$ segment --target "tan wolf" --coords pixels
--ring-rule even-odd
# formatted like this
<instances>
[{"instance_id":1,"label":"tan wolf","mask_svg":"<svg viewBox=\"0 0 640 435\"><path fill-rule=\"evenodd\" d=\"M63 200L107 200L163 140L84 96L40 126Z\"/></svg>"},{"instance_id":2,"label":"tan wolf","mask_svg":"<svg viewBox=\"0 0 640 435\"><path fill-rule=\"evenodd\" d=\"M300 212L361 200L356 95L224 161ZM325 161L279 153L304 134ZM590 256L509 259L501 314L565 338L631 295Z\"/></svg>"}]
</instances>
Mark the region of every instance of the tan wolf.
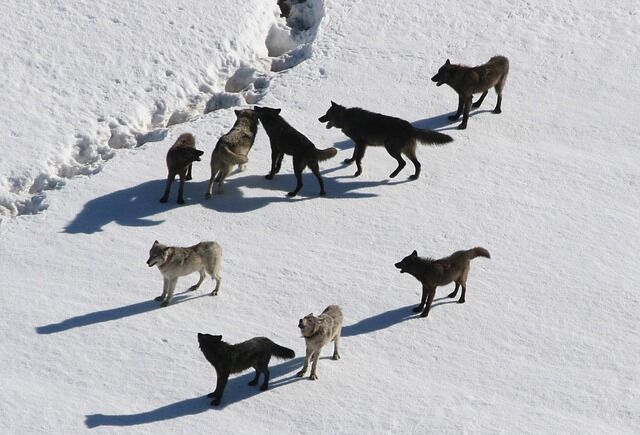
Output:
<instances>
[{"instance_id":1,"label":"tan wolf","mask_svg":"<svg viewBox=\"0 0 640 435\"><path fill-rule=\"evenodd\" d=\"M494 56L487 63L474 67L453 64L447 59L445 63L431 79L438 87L446 83L458 93L458 107L456 113L448 118L454 122L463 114L463 122L457 127L461 130L466 128L471 106L475 108L480 107L490 88L494 87L497 94L497 103L492 113L501 114L502 93L509 71L509 60L503 56ZM472 104L472 95L483 92L478 100Z\"/></svg>"},{"instance_id":2,"label":"tan wolf","mask_svg":"<svg viewBox=\"0 0 640 435\"><path fill-rule=\"evenodd\" d=\"M211 294L213 296L217 295L221 284L220 270L222 255L222 250L219 244L211 241L201 242L193 246L184 248L163 245L156 240L150 250L147 262L148 267L157 266L163 277L164 283L162 295L154 299L162 302L161 307L166 307L171 301L178 278L196 272L200 275L198 282L187 290L196 291L205 279L205 272L216 280L216 285Z\"/></svg>"},{"instance_id":3,"label":"tan wolf","mask_svg":"<svg viewBox=\"0 0 640 435\"><path fill-rule=\"evenodd\" d=\"M189 133L182 133L169 150L166 156L166 162L168 171L168 175L165 190L160 202L167 203L171 186L177 174L179 176L180 182L177 203L184 204L183 192L184 190L184 182L192 179L192 163L195 161L201 161L200 157L204 152L195 148L195 139L193 135Z\"/></svg>"},{"instance_id":4,"label":"tan wolf","mask_svg":"<svg viewBox=\"0 0 640 435\"><path fill-rule=\"evenodd\" d=\"M437 287L443 286L455 281L455 290L447 296L451 298L456 297L459 287L462 287L462 293L458 303L465 303L466 283L470 267L470 260L479 256L490 258L489 252L480 246L466 251L457 251L447 257L436 260L429 258L420 258L415 251L394 265L403 273L409 273L422 283L422 295L420 304L413 309L414 313L422 311L421 317L426 317L429 312Z\"/></svg>"},{"instance_id":5,"label":"tan wolf","mask_svg":"<svg viewBox=\"0 0 640 435\"><path fill-rule=\"evenodd\" d=\"M214 182L218 182L218 193L223 193L223 183L232 170L234 165L238 165L241 171L245 171L248 160L247 156L254 143L258 124L258 118L256 112L250 109L243 109L241 110L235 110L236 120L232 128L224 135L219 139L211 156L211 176L205 198L209 199L212 195L213 186Z\"/></svg>"},{"instance_id":6,"label":"tan wolf","mask_svg":"<svg viewBox=\"0 0 640 435\"><path fill-rule=\"evenodd\" d=\"M330 305L317 317L312 313L299 320L298 326L305 340L306 346L306 354L304 364L302 368L296 375L301 378L307 371L310 360L313 359L310 376L311 381L318 379L316 369L321 349L329 342L334 341L334 350L332 358L336 360L340 358L338 347L341 333L343 318L342 312L339 306L335 305Z\"/></svg>"}]
</instances>

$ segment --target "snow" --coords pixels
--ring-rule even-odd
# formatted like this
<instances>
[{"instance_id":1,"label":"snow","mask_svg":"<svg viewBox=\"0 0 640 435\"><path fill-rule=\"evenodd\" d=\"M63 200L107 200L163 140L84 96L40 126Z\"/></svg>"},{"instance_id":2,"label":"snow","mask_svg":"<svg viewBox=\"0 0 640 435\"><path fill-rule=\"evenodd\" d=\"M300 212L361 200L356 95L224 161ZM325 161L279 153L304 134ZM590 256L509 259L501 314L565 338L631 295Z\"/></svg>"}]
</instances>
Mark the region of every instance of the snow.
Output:
<instances>
[{"instance_id":1,"label":"snow","mask_svg":"<svg viewBox=\"0 0 640 435\"><path fill-rule=\"evenodd\" d=\"M306 0L286 22L273 1L158 2L56 2L25 4L10 0L0 21L6 37L0 47L2 102L0 106L0 278L5 285L2 315L5 325L0 364L0 433L637 433L640 421L640 332L637 264L640 260L640 131L635 120L640 92L640 8L633 2L490 2L346 1ZM282 108L282 115L320 148L336 145L338 156L321 164L328 195L320 199L316 179L306 171L300 197L285 197L295 183L289 157L273 181L263 179L270 165L269 141L261 126L245 172L230 175L224 193L205 201L208 154L234 121L233 108L255 104ZM455 138L449 145L419 148L422 176L410 182L411 164L395 179L386 178L396 163L382 148L368 148L360 178L340 162L351 155L353 145L338 129L327 130L317 121L332 101L409 119L416 126L441 130ZM196 332L220 333L231 344L262 335L297 351L294 361L271 360L271 389L265 393L246 385L254 373L232 376L218 410L205 397L215 386L215 372L198 350ZM155 239L180 247L214 239L223 247L221 294L211 298L209 279L197 293L183 294L198 276L179 279L174 303L163 309L152 299L162 291L159 271L144 264ZM474 66L497 54L508 56L511 66L500 115L490 114L496 95L490 94L462 132L445 118L457 108L454 91L429 80L445 59ZM487 247L493 258L473 260L465 305L444 298L452 289L440 287L428 319L416 318L411 309L420 299L420 284L392 266L415 248L420 255L438 257L475 246ZM330 360L332 347L324 348L316 382L296 378L305 350L296 321L335 302L345 315L340 361ZM166 176L164 154L182 132L192 132L207 157L193 167L194 180L185 185L185 206L175 205L176 186L168 204L159 204Z\"/></svg>"}]
</instances>

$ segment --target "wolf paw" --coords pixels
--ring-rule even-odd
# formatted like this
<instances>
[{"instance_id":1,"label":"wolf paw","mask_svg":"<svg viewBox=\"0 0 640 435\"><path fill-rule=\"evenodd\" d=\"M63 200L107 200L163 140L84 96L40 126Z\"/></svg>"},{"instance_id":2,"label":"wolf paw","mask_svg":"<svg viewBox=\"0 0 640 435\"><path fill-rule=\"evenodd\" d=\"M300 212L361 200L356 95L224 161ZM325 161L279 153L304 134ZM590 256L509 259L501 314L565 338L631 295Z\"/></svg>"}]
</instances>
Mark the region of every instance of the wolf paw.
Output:
<instances>
[{"instance_id":1,"label":"wolf paw","mask_svg":"<svg viewBox=\"0 0 640 435\"><path fill-rule=\"evenodd\" d=\"M457 303L463 304L461 303L465 303L465 299L461 299L457 301L459 302Z\"/></svg>"},{"instance_id":2,"label":"wolf paw","mask_svg":"<svg viewBox=\"0 0 640 435\"><path fill-rule=\"evenodd\" d=\"M459 130L463 130L466 129L467 125L466 127L466 124L461 124L457 127Z\"/></svg>"},{"instance_id":3,"label":"wolf paw","mask_svg":"<svg viewBox=\"0 0 640 435\"><path fill-rule=\"evenodd\" d=\"M326 196L326 191L322 191L318 194L321 196Z\"/></svg>"},{"instance_id":4,"label":"wolf paw","mask_svg":"<svg viewBox=\"0 0 640 435\"><path fill-rule=\"evenodd\" d=\"M269 174L268 174L264 177L268 180L272 180L274 176L275 175Z\"/></svg>"},{"instance_id":5,"label":"wolf paw","mask_svg":"<svg viewBox=\"0 0 640 435\"><path fill-rule=\"evenodd\" d=\"M178 204L183 205L185 203L184 199L178 199L177 202Z\"/></svg>"},{"instance_id":6,"label":"wolf paw","mask_svg":"<svg viewBox=\"0 0 640 435\"><path fill-rule=\"evenodd\" d=\"M293 191L292 192L288 192L287 195L289 197L293 197L297 195L297 192Z\"/></svg>"},{"instance_id":7,"label":"wolf paw","mask_svg":"<svg viewBox=\"0 0 640 435\"><path fill-rule=\"evenodd\" d=\"M211 292L210 295L211 296L216 296L218 295L218 291L216 290L215 290Z\"/></svg>"},{"instance_id":8,"label":"wolf paw","mask_svg":"<svg viewBox=\"0 0 640 435\"><path fill-rule=\"evenodd\" d=\"M447 298L452 298L456 297L457 293L457 291L456 291L454 292L453 292L448 295L447 294Z\"/></svg>"},{"instance_id":9,"label":"wolf paw","mask_svg":"<svg viewBox=\"0 0 640 435\"><path fill-rule=\"evenodd\" d=\"M220 399L218 398L216 398L210 402L210 405L213 406L218 406L220 403Z\"/></svg>"},{"instance_id":10,"label":"wolf paw","mask_svg":"<svg viewBox=\"0 0 640 435\"><path fill-rule=\"evenodd\" d=\"M161 303L161 307L167 307L169 305L168 301L165 301Z\"/></svg>"},{"instance_id":11,"label":"wolf paw","mask_svg":"<svg viewBox=\"0 0 640 435\"><path fill-rule=\"evenodd\" d=\"M423 307L422 306L419 306L415 307L411 310L414 312L419 312L423 310Z\"/></svg>"},{"instance_id":12,"label":"wolf paw","mask_svg":"<svg viewBox=\"0 0 640 435\"><path fill-rule=\"evenodd\" d=\"M423 318L424 318L428 316L428 312L426 311L425 311L419 316Z\"/></svg>"},{"instance_id":13,"label":"wolf paw","mask_svg":"<svg viewBox=\"0 0 640 435\"><path fill-rule=\"evenodd\" d=\"M213 398L217 396L217 394L214 390L214 392L212 392L208 394L207 395L208 398Z\"/></svg>"},{"instance_id":14,"label":"wolf paw","mask_svg":"<svg viewBox=\"0 0 640 435\"><path fill-rule=\"evenodd\" d=\"M353 163L354 161L354 159L350 158L346 158L348 159L343 160L343 164L349 165Z\"/></svg>"},{"instance_id":15,"label":"wolf paw","mask_svg":"<svg viewBox=\"0 0 640 435\"><path fill-rule=\"evenodd\" d=\"M313 373L309 376L309 380L317 380L318 378L317 374Z\"/></svg>"},{"instance_id":16,"label":"wolf paw","mask_svg":"<svg viewBox=\"0 0 640 435\"><path fill-rule=\"evenodd\" d=\"M268 385L262 385L260 388L261 391L267 391L269 389Z\"/></svg>"},{"instance_id":17,"label":"wolf paw","mask_svg":"<svg viewBox=\"0 0 640 435\"><path fill-rule=\"evenodd\" d=\"M502 113L501 109L494 109L492 112L492 113L497 114L498 114Z\"/></svg>"},{"instance_id":18,"label":"wolf paw","mask_svg":"<svg viewBox=\"0 0 640 435\"><path fill-rule=\"evenodd\" d=\"M191 292L192 291L196 291L199 287L200 286L194 285L190 287L187 291Z\"/></svg>"},{"instance_id":19,"label":"wolf paw","mask_svg":"<svg viewBox=\"0 0 640 435\"><path fill-rule=\"evenodd\" d=\"M361 175L362 173L361 169L360 171L359 169L354 175L354 177L357 177Z\"/></svg>"},{"instance_id":20,"label":"wolf paw","mask_svg":"<svg viewBox=\"0 0 640 435\"><path fill-rule=\"evenodd\" d=\"M296 373L297 378L298 377L303 377L305 373L305 372L306 371L302 370Z\"/></svg>"},{"instance_id":21,"label":"wolf paw","mask_svg":"<svg viewBox=\"0 0 640 435\"><path fill-rule=\"evenodd\" d=\"M258 383L257 379L255 379L251 381L247 384L250 386L254 386L257 385L257 381Z\"/></svg>"},{"instance_id":22,"label":"wolf paw","mask_svg":"<svg viewBox=\"0 0 640 435\"><path fill-rule=\"evenodd\" d=\"M153 299L156 301L161 301L165 298L163 296L159 296Z\"/></svg>"},{"instance_id":23,"label":"wolf paw","mask_svg":"<svg viewBox=\"0 0 640 435\"><path fill-rule=\"evenodd\" d=\"M168 198L164 197L162 197L159 201L162 203L166 203L168 202Z\"/></svg>"},{"instance_id":24,"label":"wolf paw","mask_svg":"<svg viewBox=\"0 0 640 435\"><path fill-rule=\"evenodd\" d=\"M449 120L454 121L458 119L459 119L460 115L450 115L448 118Z\"/></svg>"},{"instance_id":25,"label":"wolf paw","mask_svg":"<svg viewBox=\"0 0 640 435\"><path fill-rule=\"evenodd\" d=\"M205 194L205 199L209 199L213 196L209 193Z\"/></svg>"},{"instance_id":26,"label":"wolf paw","mask_svg":"<svg viewBox=\"0 0 640 435\"><path fill-rule=\"evenodd\" d=\"M332 358L334 360L339 360L341 358L339 354L337 353L333 355Z\"/></svg>"}]
</instances>

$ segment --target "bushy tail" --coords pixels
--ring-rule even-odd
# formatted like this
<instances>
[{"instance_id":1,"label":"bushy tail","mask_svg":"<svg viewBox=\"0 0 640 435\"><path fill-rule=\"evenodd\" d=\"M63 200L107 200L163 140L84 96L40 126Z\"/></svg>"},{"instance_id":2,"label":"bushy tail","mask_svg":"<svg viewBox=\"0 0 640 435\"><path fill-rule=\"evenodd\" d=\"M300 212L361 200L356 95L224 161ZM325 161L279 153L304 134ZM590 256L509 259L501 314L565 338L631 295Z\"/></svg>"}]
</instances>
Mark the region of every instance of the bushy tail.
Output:
<instances>
[{"instance_id":1,"label":"bushy tail","mask_svg":"<svg viewBox=\"0 0 640 435\"><path fill-rule=\"evenodd\" d=\"M235 153L228 148L226 147L225 146L224 151L225 157L235 164L245 164L248 162L248 158L245 156Z\"/></svg>"},{"instance_id":2,"label":"bushy tail","mask_svg":"<svg viewBox=\"0 0 640 435\"><path fill-rule=\"evenodd\" d=\"M484 248L480 247L476 247L467 251L470 255L470 259L473 259L479 256L490 258L490 253Z\"/></svg>"},{"instance_id":3,"label":"bushy tail","mask_svg":"<svg viewBox=\"0 0 640 435\"><path fill-rule=\"evenodd\" d=\"M434 131L415 128L414 127L413 132L414 136L418 141L429 144L442 144L450 142L454 140L448 135Z\"/></svg>"},{"instance_id":4,"label":"bushy tail","mask_svg":"<svg viewBox=\"0 0 640 435\"><path fill-rule=\"evenodd\" d=\"M271 352L272 356L282 359L291 359L295 357L295 352L292 350L288 348L278 345L274 342L272 348Z\"/></svg>"},{"instance_id":5,"label":"bushy tail","mask_svg":"<svg viewBox=\"0 0 640 435\"><path fill-rule=\"evenodd\" d=\"M318 161L322 161L327 160L337 155L337 150L335 147L331 147L323 150L316 150L315 154L318 160Z\"/></svg>"}]
</instances>

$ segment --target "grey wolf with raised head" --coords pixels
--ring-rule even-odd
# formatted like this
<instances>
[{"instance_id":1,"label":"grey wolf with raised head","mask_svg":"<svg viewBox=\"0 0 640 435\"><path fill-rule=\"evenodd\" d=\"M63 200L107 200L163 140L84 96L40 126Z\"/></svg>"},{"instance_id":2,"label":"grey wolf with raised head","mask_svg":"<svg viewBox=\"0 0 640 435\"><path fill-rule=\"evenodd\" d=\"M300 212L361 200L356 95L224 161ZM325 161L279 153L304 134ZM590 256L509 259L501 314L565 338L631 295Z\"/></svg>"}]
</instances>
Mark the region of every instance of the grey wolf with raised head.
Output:
<instances>
[{"instance_id":1,"label":"grey wolf with raised head","mask_svg":"<svg viewBox=\"0 0 640 435\"><path fill-rule=\"evenodd\" d=\"M230 374L238 373L252 367L255 369L255 378L247 384L252 386L257 385L261 372L264 377L260 390L268 390L268 384L270 376L268 365L272 356L282 359L291 359L295 357L294 350L278 345L266 337L256 337L238 344L229 344L223 341L221 335L214 335L198 333L199 346L206 359L215 369L217 378L215 390L207 395L212 398L211 405L215 406L220 404Z\"/></svg>"},{"instance_id":2,"label":"grey wolf with raised head","mask_svg":"<svg viewBox=\"0 0 640 435\"><path fill-rule=\"evenodd\" d=\"M257 131L258 121L257 115L254 110L248 109L235 110L236 120L232 128L224 135L219 139L211 156L211 176L205 198L209 199L212 195L213 186L214 182L218 182L218 193L223 193L223 184L226 178L231 172L234 165L238 165L241 171L245 171L248 160L247 156L253 145Z\"/></svg>"},{"instance_id":3,"label":"grey wolf with raised head","mask_svg":"<svg viewBox=\"0 0 640 435\"><path fill-rule=\"evenodd\" d=\"M307 371L310 360L313 359L310 376L311 381L318 379L316 369L321 350L323 346L332 341L334 342L334 349L332 358L336 360L340 358L338 347L341 333L343 318L342 312L339 306L335 305L330 305L317 317L312 313L299 320L298 326L305 340L306 346L306 354L304 364L302 368L296 375L301 378Z\"/></svg>"},{"instance_id":4,"label":"grey wolf with raised head","mask_svg":"<svg viewBox=\"0 0 640 435\"><path fill-rule=\"evenodd\" d=\"M163 277L164 282L162 295L154 299L162 302L161 307L167 306L171 301L178 278L196 272L200 275L198 282L187 290L196 291L205 279L205 273L216 280L216 285L211 294L213 296L217 295L221 284L220 270L222 255L222 249L218 243L210 241L202 242L190 247L175 247L163 245L156 240L150 250L147 262L148 267L157 266Z\"/></svg>"},{"instance_id":5,"label":"grey wolf with raised head","mask_svg":"<svg viewBox=\"0 0 640 435\"><path fill-rule=\"evenodd\" d=\"M166 162L168 171L168 175L165 190L160 202L167 203L171 186L177 174L180 180L177 204L184 204L183 192L184 190L184 182L192 179L192 163L195 161L201 161L200 157L204 152L195 148L195 139L193 135L189 133L182 133L169 150L166 156Z\"/></svg>"},{"instance_id":6,"label":"grey wolf with raised head","mask_svg":"<svg viewBox=\"0 0 640 435\"><path fill-rule=\"evenodd\" d=\"M355 146L353 154L351 158L344 160L345 164L351 164L355 161L357 170L354 176L359 176L362 172L362 160L367 146L384 146L387 151L397 162L399 166L388 176L394 178L405 167L406 163L402 156L403 154L409 158L415 167L415 173L409 177L415 180L420 176L421 165L416 156L416 150L417 142L429 144L443 144L453 141L451 137L443 133L415 128L407 121L402 119L368 111L360 108L347 108L331 101L331 106L323 116L318 119L321 123L326 123L326 129L333 127L339 128L354 142Z\"/></svg>"},{"instance_id":7,"label":"grey wolf with raised head","mask_svg":"<svg viewBox=\"0 0 640 435\"><path fill-rule=\"evenodd\" d=\"M456 113L448 118L454 122L463 114L463 122L457 127L461 130L466 128L471 107L478 108L486 97L490 88L494 87L497 94L497 103L492 113L501 114L502 93L509 71L509 60L503 56L494 56L487 63L474 67L453 64L447 59L445 63L431 79L438 87L446 83L458 93L458 107ZM479 99L472 105L472 94L482 93Z\"/></svg>"},{"instance_id":8,"label":"grey wolf with raised head","mask_svg":"<svg viewBox=\"0 0 640 435\"><path fill-rule=\"evenodd\" d=\"M309 139L286 122L280 115L281 109L255 106L254 108L270 140L272 161L270 173L265 177L270 180L280 171L282 160L285 154L293 156L293 168L297 183L294 191L289 192L287 196L296 196L302 187L302 173L305 167L309 167L321 186L320 195L325 195L324 183L320 174L318 162L333 158L337 153L337 149L333 147L321 150L317 149Z\"/></svg>"},{"instance_id":9,"label":"grey wolf with raised head","mask_svg":"<svg viewBox=\"0 0 640 435\"><path fill-rule=\"evenodd\" d=\"M417 250L394 265L403 273L409 273L422 283L422 295L420 304L413 309L414 313L422 311L421 317L426 317L429 312L437 287L443 286L455 281L455 290L447 296L451 298L456 297L459 287L462 287L462 293L458 303L465 303L466 283L470 267L470 260L479 256L490 258L489 252L480 246L466 251L457 251L447 257L436 260L417 256Z\"/></svg>"}]
</instances>

